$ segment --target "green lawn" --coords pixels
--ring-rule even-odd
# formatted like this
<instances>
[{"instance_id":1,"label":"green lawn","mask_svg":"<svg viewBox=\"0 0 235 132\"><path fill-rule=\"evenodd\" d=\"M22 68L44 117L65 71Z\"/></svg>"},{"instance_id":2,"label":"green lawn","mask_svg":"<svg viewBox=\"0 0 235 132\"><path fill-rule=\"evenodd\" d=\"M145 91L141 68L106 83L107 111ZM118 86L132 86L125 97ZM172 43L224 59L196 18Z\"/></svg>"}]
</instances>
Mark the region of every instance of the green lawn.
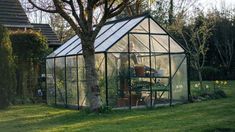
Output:
<instances>
[{"instance_id":1,"label":"green lawn","mask_svg":"<svg viewBox=\"0 0 235 132\"><path fill-rule=\"evenodd\" d=\"M112 132L117 131L138 131L142 132L145 131L177 131L181 132L184 131L227 131L235 131L235 88L233 82L229 82L229 87L225 88L225 91L229 93L229 97L227 98L207 101L194 103L154 109L150 110L143 109L137 110L124 110L114 111L108 114L85 114L81 112L74 110L69 110L49 107L43 104L39 105L31 105L13 106L6 110L0 110L0 132L16 131L18 132L20 131L24 132L29 131L99 131L103 132L104 131Z\"/></svg>"}]
</instances>

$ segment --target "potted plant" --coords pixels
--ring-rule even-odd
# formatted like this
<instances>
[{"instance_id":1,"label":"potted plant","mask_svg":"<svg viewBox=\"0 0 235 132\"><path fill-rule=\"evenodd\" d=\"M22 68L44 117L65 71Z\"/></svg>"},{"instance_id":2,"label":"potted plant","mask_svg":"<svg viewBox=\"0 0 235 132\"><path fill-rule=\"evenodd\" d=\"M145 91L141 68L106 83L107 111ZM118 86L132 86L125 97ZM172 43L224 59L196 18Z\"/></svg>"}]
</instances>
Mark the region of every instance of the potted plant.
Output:
<instances>
[{"instance_id":1,"label":"potted plant","mask_svg":"<svg viewBox=\"0 0 235 132\"><path fill-rule=\"evenodd\" d=\"M144 65L135 65L134 67L136 75L137 76L145 76L145 69Z\"/></svg>"}]
</instances>

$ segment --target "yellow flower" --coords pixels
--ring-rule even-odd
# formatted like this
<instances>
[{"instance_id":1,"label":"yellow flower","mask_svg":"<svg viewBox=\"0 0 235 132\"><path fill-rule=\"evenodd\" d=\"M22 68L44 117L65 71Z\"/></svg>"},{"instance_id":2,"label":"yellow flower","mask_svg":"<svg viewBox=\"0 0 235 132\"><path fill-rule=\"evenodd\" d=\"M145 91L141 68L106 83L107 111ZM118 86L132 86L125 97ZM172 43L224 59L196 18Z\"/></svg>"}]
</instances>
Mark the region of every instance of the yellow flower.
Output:
<instances>
[{"instance_id":1,"label":"yellow flower","mask_svg":"<svg viewBox=\"0 0 235 132\"><path fill-rule=\"evenodd\" d=\"M217 83L215 84L219 84L219 81L218 80L214 81Z\"/></svg>"},{"instance_id":2,"label":"yellow flower","mask_svg":"<svg viewBox=\"0 0 235 132\"><path fill-rule=\"evenodd\" d=\"M225 80L224 85L228 84L227 80L226 82Z\"/></svg>"},{"instance_id":3,"label":"yellow flower","mask_svg":"<svg viewBox=\"0 0 235 132\"><path fill-rule=\"evenodd\" d=\"M221 85L223 85L223 81L221 81Z\"/></svg>"}]
</instances>

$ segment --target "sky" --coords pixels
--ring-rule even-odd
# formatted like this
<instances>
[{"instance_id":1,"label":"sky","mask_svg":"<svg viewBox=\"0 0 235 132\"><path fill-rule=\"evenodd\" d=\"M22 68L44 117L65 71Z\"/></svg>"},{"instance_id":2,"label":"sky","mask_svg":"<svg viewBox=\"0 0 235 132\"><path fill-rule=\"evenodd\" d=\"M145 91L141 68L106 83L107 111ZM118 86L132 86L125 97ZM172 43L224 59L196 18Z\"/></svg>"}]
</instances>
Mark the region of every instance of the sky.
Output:
<instances>
[{"instance_id":1,"label":"sky","mask_svg":"<svg viewBox=\"0 0 235 132\"><path fill-rule=\"evenodd\" d=\"M224 3L225 5L225 7L228 8L235 8L235 0L198 0L201 5L201 6L205 7L205 11L206 10L212 7L216 7L215 6L219 9L221 9L221 7Z\"/></svg>"},{"instance_id":2,"label":"sky","mask_svg":"<svg viewBox=\"0 0 235 132\"><path fill-rule=\"evenodd\" d=\"M197 0L199 7L203 8L204 12L207 12L207 10L212 8L215 7L220 10L222 5L225 4L224 6L228 9L235 9L235 0ZM30 20L35 23L40 23L37 19L33 19L36 17L33 15L28 16L31 18ZM42 23L49 23L46 21L42 21ZM46 17L49 15L44 15L42 16ZM20 0L23 1L25 0ZM192 0L187 0L190 1ZM45 14L44 12L43 14Z\"/></svg>"}]
</instances>

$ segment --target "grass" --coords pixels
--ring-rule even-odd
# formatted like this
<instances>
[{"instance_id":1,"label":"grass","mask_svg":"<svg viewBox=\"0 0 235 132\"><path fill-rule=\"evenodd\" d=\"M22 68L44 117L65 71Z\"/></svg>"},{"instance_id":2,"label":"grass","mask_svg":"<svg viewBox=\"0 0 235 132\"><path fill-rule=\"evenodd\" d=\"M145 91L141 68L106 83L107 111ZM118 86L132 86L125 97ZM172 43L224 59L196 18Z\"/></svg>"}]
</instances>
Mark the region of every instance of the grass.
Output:
<instances>
[{"instance_id":1,"label":"grass","mask_svg":"<svg viewBox=\"0 0 235 132\"><path fill-rule=\"evenodd\" d=\"M49 107L43 104L31 105L26 105L12 106L5 110L0 110L0 132L11 131L25 131L23 132L32 131L102 131L113 131L111 132L120 131L168 131L180 131L178 132L187 131L203 131L208 132L213 131L235 131L235 86L234 82L229 82L229 86L225 90L229 93L227 98L194 103L182 105L178 105L171 107L165 107L153 109L127 110L120 110L105 114L86 114L80 111Z\"/></svg>"}]
</instances>

